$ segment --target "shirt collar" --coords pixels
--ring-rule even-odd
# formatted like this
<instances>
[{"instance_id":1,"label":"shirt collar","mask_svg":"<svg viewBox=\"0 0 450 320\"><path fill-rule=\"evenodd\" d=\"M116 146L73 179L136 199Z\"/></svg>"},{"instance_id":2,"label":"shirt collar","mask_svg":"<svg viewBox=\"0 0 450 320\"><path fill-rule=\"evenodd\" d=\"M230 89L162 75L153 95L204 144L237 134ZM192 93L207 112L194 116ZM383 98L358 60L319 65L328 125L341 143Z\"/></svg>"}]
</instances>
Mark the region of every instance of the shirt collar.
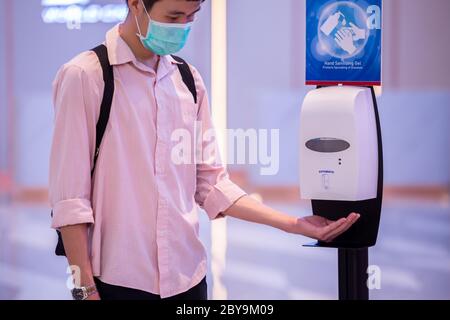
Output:
<instances>
[{"instance_id":1,"label":"shirt collar","mask_svg":"<svg viewBox=\"0 0 450 320\"><path fill-rule=\"evenodd\" d=\"M108 50L108 55L111 65L119 65L128 63L136 60L134 55L130 48L127 44L121 37L119 33L119 28L120 24L118 24L108 31L106 35L106 46Z\"/></svg>"},{"instance_id":2,"label":"shirt collar","mask_svg":"<svg viewBox=\"0 0 450 320\"><path fill-rule=\"evenodd\" d=\"M108 55L111 65L119 65L129 63L131 62L141 69L142 67L146 70L146 66L139 62L137 60L131 49L125 41L121 38L119 31L120 24L118 24L108 31L106 35L106 41L105 43L108 49ZM159 68L163 67L170 68L170 66L176 65L181 63L177 61L170 55L160 56ZM158 72L160 71L158 68Z\"/></svg>"},{"instance_id":3,"label":"shirt collar","mask_svg":"<svg viewBox=\"0 0 450 320\"><path fill-rule=\"evenodd\" d=\"M165 55L167 56L164 56L168 61L169 62L172 64L178 65L179 64L183 64L183 63L176 60L170 55Z\"/></svg>"}]
</instances>

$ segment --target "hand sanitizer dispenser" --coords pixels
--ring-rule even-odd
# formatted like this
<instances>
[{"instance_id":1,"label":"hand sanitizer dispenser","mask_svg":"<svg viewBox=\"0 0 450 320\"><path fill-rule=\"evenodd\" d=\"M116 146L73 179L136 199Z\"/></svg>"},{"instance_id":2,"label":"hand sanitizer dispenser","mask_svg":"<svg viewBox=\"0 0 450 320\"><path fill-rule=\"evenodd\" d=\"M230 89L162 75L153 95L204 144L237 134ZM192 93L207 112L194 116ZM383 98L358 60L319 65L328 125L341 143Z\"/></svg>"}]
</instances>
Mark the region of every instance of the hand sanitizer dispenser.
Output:
<instances>
[{"instance_id":1,"label":"hand sanitizer dispenser","mask_svg":"<svg viewBox=\"0 0 450 320\"><path fill-rule=\"evenodd\" d=\"M300 136L300 187L302 199L345 201L359 201L377 198L379 158L378 151L377 128L371 90L363 87L336 86L317 89L309 92L304 101L301 113Z\"/></svg>"}]
</instances>

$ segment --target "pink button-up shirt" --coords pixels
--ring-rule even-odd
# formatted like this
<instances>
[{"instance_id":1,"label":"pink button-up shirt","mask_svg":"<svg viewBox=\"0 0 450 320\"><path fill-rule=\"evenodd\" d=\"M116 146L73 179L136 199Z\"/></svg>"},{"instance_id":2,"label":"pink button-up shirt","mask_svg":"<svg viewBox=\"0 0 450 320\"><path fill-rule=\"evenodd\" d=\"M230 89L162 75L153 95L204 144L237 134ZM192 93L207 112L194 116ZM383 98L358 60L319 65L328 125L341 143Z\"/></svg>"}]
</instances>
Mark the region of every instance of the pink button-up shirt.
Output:
<instances>
[{"instance_id":1,"label":"pink button-up shirt","mask_svg":"<svg viewBox=\"0 0 450 320\"><path fill-rule=\"evenodd\" d=\"M106 41L110 62L114 67L115 89L110 118L101 147L95 173L92 182L90 173L93 165L97 123L104 86L101 67L95 54L90 51L80 54L60 69L54 83L55 128L50 161L50 199L53 211L52 227L56 229L66 226L86 223L90 225L90 253L94 276L107 283L137 289L167 297L184 292L195 286L204 278L207 268L205 248L199 239L198 205L203 208L211 219L215 219L246 193L229 180L228 174L217 153L201 162L184 164L172 161L172 152L179 143L172 135L178 128L194 137L198 127L197 120L201 122L201 133L212 128L208 99L204 83L197 70L191 66L198 92L198 104L183 82L175 60L169 56L162 56L156 72L136 59L130 48L119 35L119 25L107 32ZM205 147L211 141L201 141L200 146Z\"/></svg>"}]
</instances>

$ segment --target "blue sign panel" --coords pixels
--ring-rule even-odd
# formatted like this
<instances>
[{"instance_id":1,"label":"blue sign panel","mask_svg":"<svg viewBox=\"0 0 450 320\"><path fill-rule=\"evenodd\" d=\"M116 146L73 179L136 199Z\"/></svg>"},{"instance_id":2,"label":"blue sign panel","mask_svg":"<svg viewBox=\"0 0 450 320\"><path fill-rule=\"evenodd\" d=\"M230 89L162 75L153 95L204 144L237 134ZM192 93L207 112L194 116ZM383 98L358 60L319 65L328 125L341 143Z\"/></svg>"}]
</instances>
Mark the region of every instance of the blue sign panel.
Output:
<instances>
[{"instance_id":1,"label":"blue sign panel","mask_svg":"<svg viewBox=\"0 0 450 320\"><path fill-rule=\"evenodd\" d=\"M306 85L334 85L338 84L359 85L381 85L381 54L382 32L382 0L348 0L344 1L328 0L307 0L306 17Z\"/></svg>"}]
</instances>

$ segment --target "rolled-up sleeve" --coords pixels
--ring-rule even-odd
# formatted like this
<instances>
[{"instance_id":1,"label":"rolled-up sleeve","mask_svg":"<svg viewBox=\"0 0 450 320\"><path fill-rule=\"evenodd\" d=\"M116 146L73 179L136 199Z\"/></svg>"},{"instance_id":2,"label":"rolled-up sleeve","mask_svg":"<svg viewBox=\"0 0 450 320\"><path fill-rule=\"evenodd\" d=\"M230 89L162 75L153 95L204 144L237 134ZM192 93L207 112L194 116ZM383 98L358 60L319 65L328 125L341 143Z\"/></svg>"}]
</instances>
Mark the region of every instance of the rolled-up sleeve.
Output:
<instances>
[{"instance_id":1,"label":"rolled-up sleeve","mask_svg":"<svg viewBox=\"0 0 450 320\"><path fill-rule=\"evenodd\" d=\"M222 216L221 214L229 208L238 200L248 194L230 180L226 167L221 160L215 132L212 122L210 108L208 98L203 80L195 68L192 67L197 88L199 108L197 119L201 129L200 137L203 137L201 143L202 151L207 150L212 152L202 152L202 160L197 163L197 182L195 198L196 202L205 210L209 218L213 220Z\"/></svg>"},{"instance_id":2,"label":"rolled-up sleeve","mask_svg":"<svg viewBox=\"0 0 450 320\"><path fill-rule=\"evenodd\" d=\"M49 184L49 193L50 203L53 210L52 228L57 229L67 226L81 224L94 224L94 216L91 204L91 166L95 145L95 124L97 116L94 105L98 102L93 89L94 85L83 69L75 65L65 65L59 71L53 84L53 100L55 111L55 121L52 145L50 157Z\"/></svg>"}]
</instances>

